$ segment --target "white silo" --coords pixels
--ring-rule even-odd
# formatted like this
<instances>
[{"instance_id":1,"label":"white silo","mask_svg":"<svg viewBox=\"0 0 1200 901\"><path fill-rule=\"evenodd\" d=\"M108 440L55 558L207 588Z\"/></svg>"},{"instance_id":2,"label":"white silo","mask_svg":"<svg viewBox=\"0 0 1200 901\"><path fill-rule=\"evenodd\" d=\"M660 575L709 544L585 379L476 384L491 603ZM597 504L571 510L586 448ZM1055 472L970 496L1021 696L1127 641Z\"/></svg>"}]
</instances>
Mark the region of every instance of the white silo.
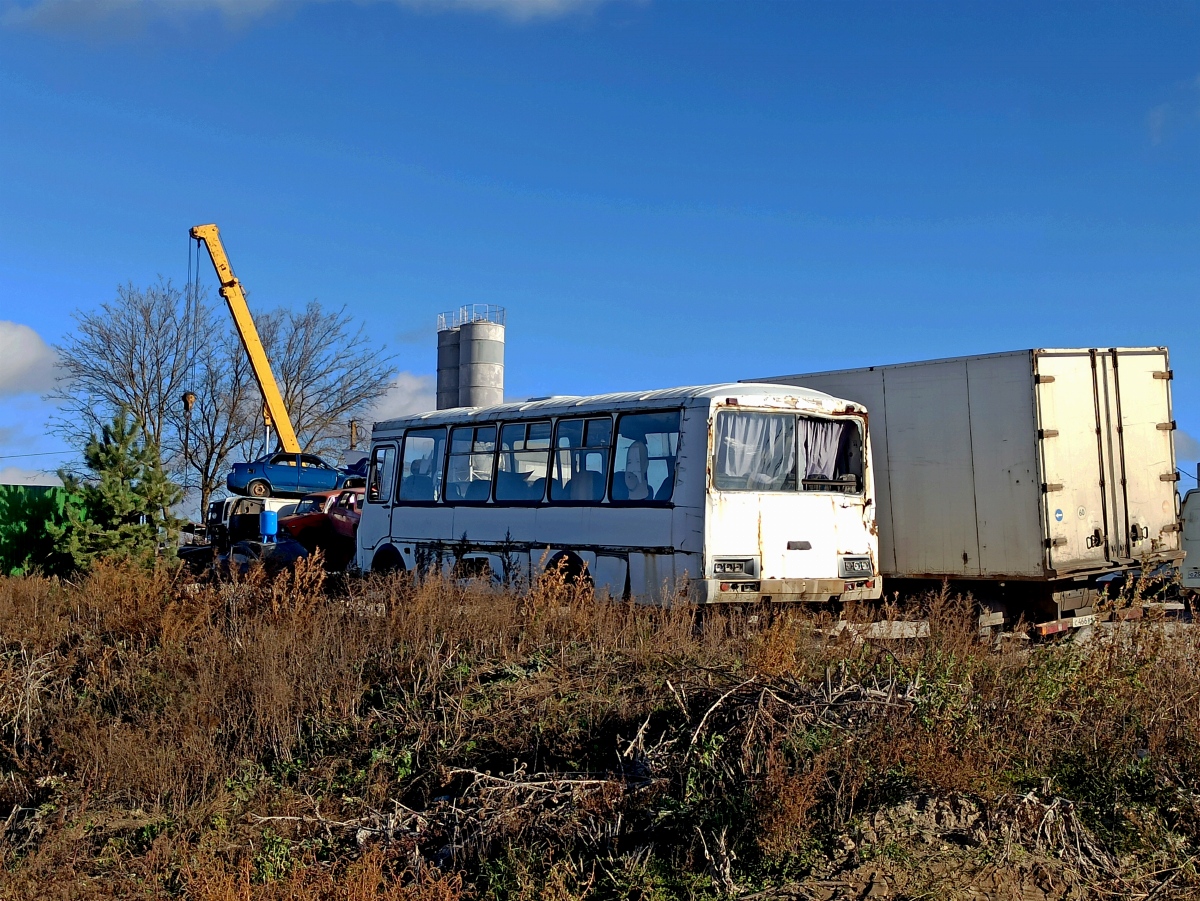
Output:
<instances>
[{"instance_id":1,"label":"white silo","mask_svg":"<svg viewBox=\"0 0 1200 901\"><path fill-rule=\"evenodd\" d=\"M454 312L439 314L438 344L437 407L441 409L457 406L486 406L504 403L504 377L505 309L494 305L474 304L464 306Z\"/></svg>"}]
</instances>

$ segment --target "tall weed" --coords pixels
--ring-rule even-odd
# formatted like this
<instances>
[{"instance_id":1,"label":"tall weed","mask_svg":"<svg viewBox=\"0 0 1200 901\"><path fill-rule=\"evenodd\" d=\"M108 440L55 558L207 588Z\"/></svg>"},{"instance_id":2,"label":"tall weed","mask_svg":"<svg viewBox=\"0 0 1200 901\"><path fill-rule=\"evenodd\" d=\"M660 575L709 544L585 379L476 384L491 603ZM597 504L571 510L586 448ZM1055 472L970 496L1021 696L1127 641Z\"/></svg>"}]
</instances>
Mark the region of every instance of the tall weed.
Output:
<instances>
[{"instance_id":1,"label":"tall weed","mask_svg":"<svg viewBox=\"0 0 1200 901\"><path fill-rule=\"evenodd\" d=\"M1028 835L1026 854L1046 856L1054 835L1095 843L1096 859L1124 861L1123 869L1092 873L1111 890L1156 889L1154 873L1173 873L1160 899L1197 885L1187 861L1200 852L1200 660L1190 627L1146 621L1106 629L1091 643L980 642L971 601L942 592L919 600L930 627L928 638L865 642L818 611L648 607L594 596L588 584L555 573L519 590L480 580L376 578L327 587L319 564L272 578L261 572L227 583L188 584L177 569L146 571L102 563L75 585L36 577L0 578L0 896L19 897L36 885L93 897L298 898L705 897L739 886L781 884L885 853L868 824L915 798L965 798L1002 826L971 860L1010 853L1002 842ZM1048 827L1050 811L1067 810L1083 832Z\"/></svg>"}]
</instances>

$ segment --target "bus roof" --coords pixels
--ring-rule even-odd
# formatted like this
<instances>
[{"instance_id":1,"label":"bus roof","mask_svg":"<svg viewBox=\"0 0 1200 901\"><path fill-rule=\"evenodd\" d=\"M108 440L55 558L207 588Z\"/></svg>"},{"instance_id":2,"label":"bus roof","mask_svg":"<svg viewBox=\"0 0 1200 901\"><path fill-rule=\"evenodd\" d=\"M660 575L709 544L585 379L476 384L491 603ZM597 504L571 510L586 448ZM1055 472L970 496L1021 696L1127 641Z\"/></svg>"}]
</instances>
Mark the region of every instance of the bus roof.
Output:
<instances>
[{"instance_id":1,"label":"bus roof","mask_svg":"<svg viewBox=\"0 0 1200 901\"><path fill-rule=\"evenodd\" d=\"M768 406L780 406L826 413L838 411L866 412L863 406L808 388L766 383L721 383L713 385L680 387L637 392L624 392L587 396L554 396L485 407L459 407L427 412L376 422L372 431L386 432L404 428L415 424L436 425L460 422L467 418L477 421L500 420L519 414L523 417L533 414L564 415L627 410L655 406L687 406L699 401L722 397L759 398Z\"/></svg>"}]
</instances>

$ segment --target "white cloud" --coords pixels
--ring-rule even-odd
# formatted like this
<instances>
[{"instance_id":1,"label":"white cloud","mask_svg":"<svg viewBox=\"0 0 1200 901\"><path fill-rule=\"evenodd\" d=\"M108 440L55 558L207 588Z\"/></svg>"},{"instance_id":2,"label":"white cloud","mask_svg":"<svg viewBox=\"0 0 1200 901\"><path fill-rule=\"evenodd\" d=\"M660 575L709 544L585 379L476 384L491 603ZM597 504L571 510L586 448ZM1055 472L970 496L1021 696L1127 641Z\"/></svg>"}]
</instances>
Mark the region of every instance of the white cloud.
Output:
<instances>
[{"instance_id":1,"label":"white cloud","mask_svg":"<svg viewBox=\"0 0 1200 901\"><path fill-rule=\"evenodd\" d=\"M1177 459L1187 461L1200 461L1200 442L1195 438L1183 430L1176 430L1175 443Z\"/></svg>"},{"instance_id":2,"label":"white cloud","mask_svg":"<svg viewBox=\"0 0 1200 901\"><path fill-rule=\"evenodd\" d=\"M250 18L261 15L274 7L282 5L278 0L17 0L5 4L3 21L7 24L25 24L52 30L84 27L106 21L131 22L151 14L163 17L176 17L180 15L214 9L231 19Z\"/></svg>"},{"instance_id":3,"label":"white cloud","mask_svg":"<svg viewBox=\"0 0 1200 901\"><path fill-rule=\"evenodd\" d=\"M197 13L216 11L233 24L243 23L276 11L286 12L306 3L350 2L350 0L0 0L0 23L12 25L26 25L49 30L80 30L102 25L120 31L135 30L149 19L179 20ZM496 14L519 21L560 16L594 7L603 0L351 0L357 5L387 3L428 12L482 12Z\"/></svg>"},{"instance_id":4,"label":"white cloud","mask_svg":"<svg viewBox=\"0 0 1200 901\"><path fill-rule=\"evenodd\" d=\"M15 322L0 320L0 397L28 393L44 393L54 386L56 356L54 352L32 328Z\"/></svg>"},{"instance_id":5,"label":"white cloud","mask_svg":"<svg viewBox=\"0 0 1200 901\"><path fill-rule=\"evenodd\" d=\"M553 17L580 11L597 5L600 0L392 0L400 5L439 12L446 11L478 11L494 13L518 20L525 20L542 17Z\"/></svg>"},{"instance_id":6,"label":"white cloud","mask_svg":"<svg viewBox=\"0 0 1200 901\"><path fill-rule=\"evenodd\" d=\"M0 471L0 484L13 485L48 485L55 486L63 484L57 475L43 471L25 469L17 467L2 467Z\"/></svg>"},{"instance_id":7,"label":"white cloud","mask_svg":"<svg viewBox=\"0 0 1200 901\"><path fill-rule=\"evenodd\" d=\"M1150 110L1146 118L1147 127L1151 143L1156 146L1162 143L1172 106L1168 103L1163 103Z\"/></svg>"},{"instance_id":8,"label":"white cloud","mask_svg":"<svg viewBox=\"0 0 1200 901\"><path fill-rule=\"evenodd\" d=\"M402 372L397 375L388 391L370 411L370 416L373 421L381 421L436 409L436 382L433 376Z\"/></svg>"}]
</instances>

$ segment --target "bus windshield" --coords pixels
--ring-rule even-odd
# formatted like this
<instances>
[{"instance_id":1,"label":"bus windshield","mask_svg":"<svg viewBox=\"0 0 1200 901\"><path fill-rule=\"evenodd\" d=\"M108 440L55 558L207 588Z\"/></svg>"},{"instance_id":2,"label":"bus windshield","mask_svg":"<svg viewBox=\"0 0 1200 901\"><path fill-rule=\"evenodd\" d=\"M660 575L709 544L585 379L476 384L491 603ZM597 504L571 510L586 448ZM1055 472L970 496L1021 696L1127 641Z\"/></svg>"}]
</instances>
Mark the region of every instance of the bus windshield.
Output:
<instances>
[{"instance_id":1,"label":"bus windshield","mask_svg":"<svg viewBox=\"0 0 1200 901\"><path fill-rule=\"evenodd\" d=\"M794 414L780 413L721 412L717 417L715 487L722 490L777 491L796 489L796 418Z\"/></svg>"}]
</instances>

